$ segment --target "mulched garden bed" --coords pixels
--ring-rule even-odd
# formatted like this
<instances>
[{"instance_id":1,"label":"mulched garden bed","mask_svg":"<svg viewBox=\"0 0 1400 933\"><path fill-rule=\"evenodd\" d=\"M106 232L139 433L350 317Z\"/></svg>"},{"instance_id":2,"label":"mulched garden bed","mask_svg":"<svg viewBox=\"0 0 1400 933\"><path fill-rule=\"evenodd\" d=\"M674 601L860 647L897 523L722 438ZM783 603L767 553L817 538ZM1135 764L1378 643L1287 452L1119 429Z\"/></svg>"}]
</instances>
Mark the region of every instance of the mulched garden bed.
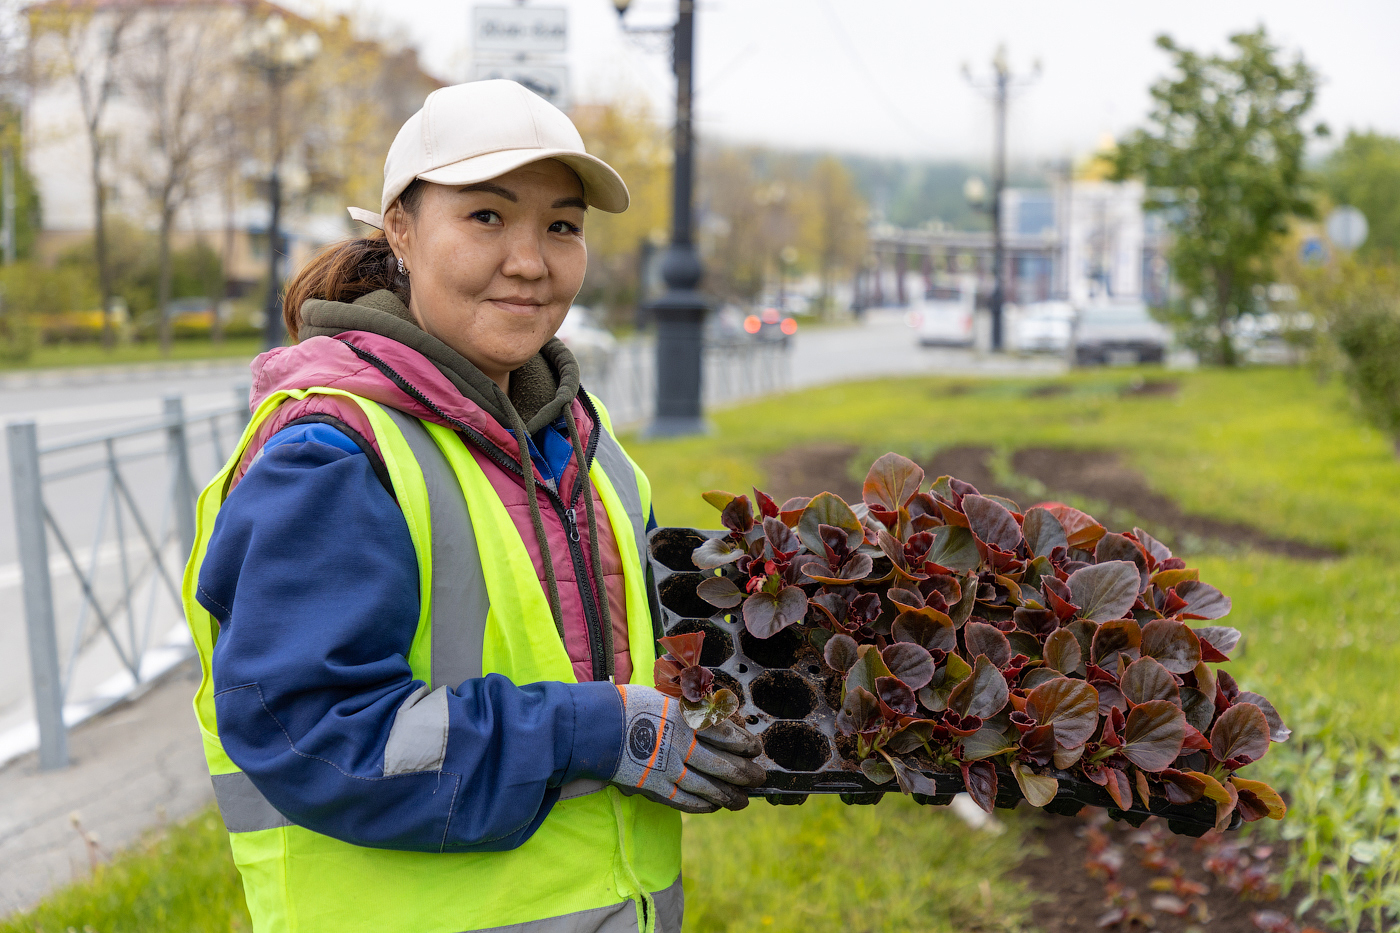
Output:
<instances>
[{"instance_id":1,"label":"mulched garden bed","mask_svg":"<svg viewBox=\"0 0 1400 933\"><path fill-rule=\"evenodd\" d=\"M1046 899L1034 912L1035 925L1044 933L1078 933L1096 930L1154 930L1160 933L1258 933L1283 918L1292 918L1306 891L1299 885L1286 897L1279 897L1275 875L1284 858L1280 847L1253 844L1236 834L1209 833L1199 839L1170 835L1160 821L1152 818L1139 829L1109 820L1103 810L1073 818L1047 817L1035 821L1028 838L1042 847L1042 854L1024 861L1016 873ZM1304 927L1307 916L1295 926Z\"/></svg>"}]
</instances>

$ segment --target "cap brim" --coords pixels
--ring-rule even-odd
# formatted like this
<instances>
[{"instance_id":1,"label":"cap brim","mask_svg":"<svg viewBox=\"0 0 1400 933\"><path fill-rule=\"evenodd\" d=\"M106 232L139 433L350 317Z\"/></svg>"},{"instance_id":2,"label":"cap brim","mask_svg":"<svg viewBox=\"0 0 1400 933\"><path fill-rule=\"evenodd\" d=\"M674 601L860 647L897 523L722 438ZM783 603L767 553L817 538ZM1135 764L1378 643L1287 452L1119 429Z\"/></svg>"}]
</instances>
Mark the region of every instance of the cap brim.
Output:
<instances>
[{"instance_id":1,"label":"cap brim","mask_svg":"<svg viewBox=\"0 0 1400 933\"><path fill-rule=\"evenodd\" d=\"M416 177L435 184L458 186L472 184L496 178L527 164L548 159L558 160L573 169L583 184L585 201L591 206L606 212L619 213L627 209L630 199L626 185L616 171L600 159L586 153L565 149L514 149L483 154L423 173Z\"/></svg>"}]
</instances>

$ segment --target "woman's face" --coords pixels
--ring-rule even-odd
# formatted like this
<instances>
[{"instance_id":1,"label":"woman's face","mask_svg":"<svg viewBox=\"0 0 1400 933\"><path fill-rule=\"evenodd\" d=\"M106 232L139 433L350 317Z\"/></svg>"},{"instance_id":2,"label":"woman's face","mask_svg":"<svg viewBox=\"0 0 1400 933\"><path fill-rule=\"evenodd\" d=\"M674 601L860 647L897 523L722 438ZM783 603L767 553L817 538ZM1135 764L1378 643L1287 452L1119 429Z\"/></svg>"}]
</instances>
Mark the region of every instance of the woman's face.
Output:
<instances>
[{"instance_id":1,"label":"woman's face","mask_svg":"<svg viewBox=\"0 0 1400 933\"><path fill-rule=\"evenodd\" d=\"M587 260L583 229L586 205L581 183L572 170L555 159L529 164L492 180L459 188L427 184L416 214L411 217L396 204L389 210L385 227L391 246L411 276L410 310L424 330L446 343L507 391L509 374L530 359L557 331L582 284Z\"/></svg>"}]
</instances>

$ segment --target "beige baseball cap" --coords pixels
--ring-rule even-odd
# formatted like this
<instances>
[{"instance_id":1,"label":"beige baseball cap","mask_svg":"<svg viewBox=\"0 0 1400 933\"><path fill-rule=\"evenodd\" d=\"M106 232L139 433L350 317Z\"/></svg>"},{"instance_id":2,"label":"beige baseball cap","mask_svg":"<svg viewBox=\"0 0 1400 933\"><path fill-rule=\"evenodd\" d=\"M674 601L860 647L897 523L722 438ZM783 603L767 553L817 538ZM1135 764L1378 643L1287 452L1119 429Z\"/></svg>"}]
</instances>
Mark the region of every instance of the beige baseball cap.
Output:
<instances>
[{"instance_id":1,"label":"beige baseball cap","mask_svg":"<svg viewBox=\"0 0 1400 933\"><path fill-rule=\"evenodd\" d=\"M586 152L582 139L572 121L559 109L515 81L496 79L449 86L430 93L421 109L408 119L399 131L386 157L380 213L350 206L352 219L383 229L383 214L415 179L450 186L462 186L492 179L532 162L553 158L571 167L582 181L586 203L603 211L619 214L629 206L629 194L621 176L604 161Z\"/></svg>"}]
</instances>

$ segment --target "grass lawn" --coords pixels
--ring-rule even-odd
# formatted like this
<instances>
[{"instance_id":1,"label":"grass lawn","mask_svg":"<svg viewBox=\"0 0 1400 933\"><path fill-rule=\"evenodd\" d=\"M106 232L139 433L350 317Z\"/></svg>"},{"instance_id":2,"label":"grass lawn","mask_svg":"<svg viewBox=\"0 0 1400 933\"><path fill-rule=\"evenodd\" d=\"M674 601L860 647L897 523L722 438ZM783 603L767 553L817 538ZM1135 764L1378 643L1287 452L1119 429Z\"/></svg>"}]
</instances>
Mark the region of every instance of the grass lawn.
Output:
<instances>
[{"instance_id":1,"label":"grass lawn","mask_svg":"<svg viewBox=\"0 0 1400 933\"><path fill-rule=\"evenodd\" d=\"M1193 557L1205 578L1234 598L1231 623L1245 632L1245 650L1230 667L1242 684L1268 695L1297 729L1295 740L1252 769L1294 796L1295 817L1284 823L1308 858L1295 872L1319 887L1373 883L1360 876L1396 860L1395 846L1376 854L1400 827L1400 808L1389 773L1367 778L1373 763L1400 772L1400 757L1376 755L1374 748L1396 748L1400 696L1393 679L1400 666L1400 581L1393 569L1400 554L1400 465L1383 437L1358 423L1340 390L1297 370L1173 373L1181 388L1175 396L1119 396L1134 372L1077 373L1063 380L1069 391L1049 396L1028 394L1033 383L1005 379L954 386L947 380L895 379L814 390L718 412L709 438L629 442L627 446L652 479L658 519L664 524L716 527L718 517L698 496L705 489L762 487L764 458L805 442L845 442L859 447L864 463L890 449L923 461L940 448L969 444L988 445L1004 455L1025 445L1116 449L1160 491L1191 512L1252 524L1271 534L1342 549L1338 559L1305 562L1251 551ZM1003 837L974 836L948 815L888 797L879 807L846 807L833 799L813 799L799 808L754 804L746 812L688 819L685 859L689 930L1011 930L1026 925L1028 898L1010 875L1018 848L1014 817ZM138 924L135 902L117 891L115 865L88 888L56 896L35 915L0 927L0 931L44 929L206 929L177 919L188 894L170 894L171 921L162 926ZM129 858L165 858L172 889L225 888L206 879L227 869L227 857L197 820ZM219 894L199 913L224 930L239 915L237 900ZM1376 874L1374 899L1388 897L1400 865ZM809 864L829 866L829 877L807 877ZM1364 897L1348 907L1359 918L1366 909Z\"/></svg>"},{"instance_id":2,"label":"grass lawn","mask_svg":"<svg viewBox=\"0 0 1400 933\"><path fill-rule=\"evenodd\" d=\"M227 339L217 345L208 340L181 340L174 343L169 356L162 356L158 342L152 341L122 345L108 351L96 343L77 343L39 346L27 360L17 362L0 360L0 372L69 367L81 367L214 359L250 359L263 350L261 337Z\"/></svg>"}]
</instances>

